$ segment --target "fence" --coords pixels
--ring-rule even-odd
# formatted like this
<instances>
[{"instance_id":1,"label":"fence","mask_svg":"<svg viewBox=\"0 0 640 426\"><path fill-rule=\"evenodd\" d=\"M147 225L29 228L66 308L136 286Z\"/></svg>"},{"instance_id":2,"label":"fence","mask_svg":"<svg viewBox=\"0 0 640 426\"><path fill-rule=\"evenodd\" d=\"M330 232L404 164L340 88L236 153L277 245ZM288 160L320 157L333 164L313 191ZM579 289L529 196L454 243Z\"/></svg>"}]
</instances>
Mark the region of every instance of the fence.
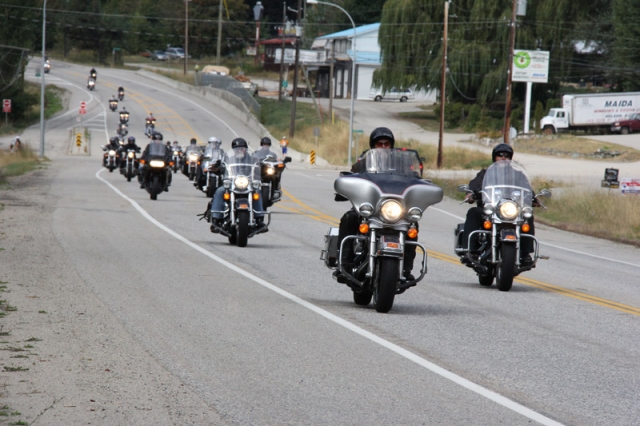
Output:
<instances>
[{"instance_id":1,"label":"fence","mask_svg":"<svg viewBox=\"0 0 640 426\"><path fill-rule=\"evenodd\" d=\"M229 76L220 75L208 73L198 73L196 76L196 85L210 87L226 91L231 93L240 99L255 116L260 120L261 106L255 99L253 95L257 92L257 88L248 89L240 82Z\"/></svg>"}]
</instances>

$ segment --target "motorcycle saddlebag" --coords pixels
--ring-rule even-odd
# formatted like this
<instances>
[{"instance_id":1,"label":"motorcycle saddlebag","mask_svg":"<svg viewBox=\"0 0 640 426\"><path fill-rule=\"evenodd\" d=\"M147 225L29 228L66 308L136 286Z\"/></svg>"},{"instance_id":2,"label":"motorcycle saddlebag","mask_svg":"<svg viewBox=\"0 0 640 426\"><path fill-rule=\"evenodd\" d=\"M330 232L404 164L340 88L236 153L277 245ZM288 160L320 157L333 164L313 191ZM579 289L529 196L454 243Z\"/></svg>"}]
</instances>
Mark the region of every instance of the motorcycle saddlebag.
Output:
<instances>
[{"instance_id":1,"label":"motorcycle saddlebag","mask_svg":"<svg viewBox=\"0 0 640 426\"><path fill-rule=\"evenodd\" d=\"M325 264L328 268L332 268L337 266L338 247L339 237L339 228L335 227L331 227L325 236L325 248L322 252L321 260L324 260Z\"/></svg>"}]
</instances>

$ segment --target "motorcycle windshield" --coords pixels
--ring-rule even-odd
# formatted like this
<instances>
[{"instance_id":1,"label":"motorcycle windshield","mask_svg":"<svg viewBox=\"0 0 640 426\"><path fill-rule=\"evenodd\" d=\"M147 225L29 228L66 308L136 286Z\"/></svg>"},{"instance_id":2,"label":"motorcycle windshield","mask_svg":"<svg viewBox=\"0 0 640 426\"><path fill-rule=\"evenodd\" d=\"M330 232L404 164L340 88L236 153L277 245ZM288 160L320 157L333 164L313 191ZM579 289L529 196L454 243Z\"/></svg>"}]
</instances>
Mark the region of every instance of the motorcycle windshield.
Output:
<instances>
[{"instance_id":1,"label":"motorcycle windshield","mask_svg":"<svg viewBox=\"0 0 640 426\"><path fill-rule=\"evenodd\" d=\"M385 173L404 176L417 177L421 176L420 160L414 151L399 149L393 149L377 148L366 151L359 161L364 162L365 169L365 173Z\"/></svg>"},{"instance_id":2,"label":"motorcycle windshield","mask_svg":"<svg viewBox=\"0 0 640 426\"><path fill-rule=\"evenodd\" d=\"M222 157L220 149L218 149L212 146L207 146L205 149L204 154L204 158L209 161L216 161Z\"/></svg>"},{"instance_id":3,"label":"motorcycle windshield","mask_svg":"<svg viewBox=\"0 0 640 426\"><path fill-rule=\"evenodd\" d=\"M164 157L165 155L166 149L164 144L160 143L151 143L149 146L149 155L152 157Z\"/></svg>"},{"instance_id":4,"label":"motorcycle windshield","mask_svg":"<svg viewBox=\"0 0 640 426\"><path fill-rule=\"evenodd\" d=\"M252 179L259 179L260 175L259 171L260 171L259 163L255 162L251 155L247 153L245 148L235 148L225 156L225 178L233 178L239 176L246 176Z\"/></svg>"},{"instance_id":5,"label":"motorcycle windshield","mask_svg":"<svg viewBox=\"0 0 640 426\"><path fill-rule=\"evenodd\" d=\"M514 201L521 207L531 207L532 203L533 193L529 178L523 166L516 162L508 160L494 162L486 171L483 181L482 197L485 204L497 205L502 200L508 199Z\"/></svg>"}]
</instances>

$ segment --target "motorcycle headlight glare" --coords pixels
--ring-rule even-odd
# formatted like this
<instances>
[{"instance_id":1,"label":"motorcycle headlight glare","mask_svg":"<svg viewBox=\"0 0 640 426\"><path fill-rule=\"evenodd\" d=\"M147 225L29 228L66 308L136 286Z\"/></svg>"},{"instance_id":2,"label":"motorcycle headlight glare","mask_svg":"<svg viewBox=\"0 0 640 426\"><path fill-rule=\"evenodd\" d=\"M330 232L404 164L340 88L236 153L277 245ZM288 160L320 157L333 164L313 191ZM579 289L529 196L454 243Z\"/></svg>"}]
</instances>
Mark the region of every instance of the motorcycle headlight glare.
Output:
<instances>
[{"instance_id":1,"label":"motorcycle headlight glare","mask_svg":"<svg viewBox=\"0 0 640 426\"><path fill-rule=\"evenodd\" d=\"M513 220L517 218L518 212L518 208L515 202L509 200L502 202L499 206L499 214L502 219L507 220Z\"/></svg>"},{"instance_id":2,"label":"motorcycle headlight glare","mask_svg":"<svg viewBox=\"0 0 640 426\"><path fill-rule=\"evenodd\" d=\"M223 187L226 189L230 189L231 185L231 180L227 179L226 178L223 182Z\"/></svg>"},{"instance_id":3,"label":"motorcycle headlight glare","mask_svg":"<svg viewBox=\"0 0 640 426\"><path fill-rule=\"evenodd\" d=\"M150 164L151 167L156 168L162 168L165 166L165 162L160 160L151 160L149 164Z\"/></svg>"},{"instance_id":4,"label":"motorcycle headlight glare","mask_svg":"<svg viewBox=\"0 0 640 426\"><path fill-rule=\"evenodd\" d=\"M189 161L197 161L198 159L198 155L196 154L190 154L189 157Z\"/></svg>"},{"instance_id":5,"label":"motorcycle headlight glare","mask_svg":"<svg viewBox=\"0 0 640 426\"><path fill-rule=\"evenodd\" d=\"M495 210L494 206L490 204L485 204L483 208L483 214L489 216L493 214Z\"/></svg>"},{"instance_id":6,"label":"motorcycle headlight glare","mask_svg":"<svg viewBox=\"0 0 640 426\"><path fill-rule=\"evenodd\" d=\"M273 167L267 167L266 170L266 174L270 176L274 174L275 172L275 168Z\"/></svg>"},{"instance_id":7,"label":"motorcycle headlight glare","mask_svg":"<svg viewBox=\"0 0 640 426\"><path fill-rule=\"evenodd\" d=\"M421 209L417 207L414 207L408 210L408 218L412 221L416 222L420 220L422 216L423 213Z\"/></svg>"},{"instance_id":8,"label":"motorcycle headlight glare","mask_svg":"<svg viewBox=\"0 0 640 426\"><path fill-rule=\"evenodd\" d=\"M260 189L262 185L260 180L255 180L252 182L252 186L254 190L258 190Z\"/></svg>"},{"instance_id":9,"label":"motorcycle headlight glare","mask_svg":"<svg viewBox=\"0 0 640 426\"><path fill-rule=\"evenodd\" d=\"M108 154L111 156L115 156L116 153L115 150L109 150Z\"/></svg>"},{"instance_id":10,"label":"motorcycle headlight glare","mask_svg":"<svg viewBox=\"0 0 640 426\"><path fill-rule=\"evenodd\" d=\"M401 203L396 200L388 200L382 204L380 211L381 211L381 215L386 221L391 222L395 222L399 220L402 216L404 212L404 210Z\"/></svg>"},{"instance_id":11,"label":"motorcycle headlight glare","mask_svg":"<svg viewBox=\"0 0 640 426\"><path fill-rule=\"evenodd\" d=\"M173 151L173 155L176 156L180 155L179 154L179 152L177 151Z\"/></svg>"},{"instance_id":12,"label":"motorcycle headlight glare","mask_svg":"<svg viewBox=\"0 0 640 426\"><path fill-rule=\"evenodd\" d=\"M523 217L527 219L528 219L532 217L533 215L533 209L530 207L526 207L522 209Z\"/></svg>"},{"instance_id":13,"label":"motorcycle headlight glare","mask_svg":"<svg viewBox=\"0 0 640 426\"><path fill-rule=\"evenodd\" d=\"M239 176L235 178L234 184L236 188L241 189L245 189L248 187L249 183L249 179L245 176Z\"/></svg>"},{"instance_id":14,"label":"motorcycle headlight glare","mask_svg":"<svg viewBox=\"0 0 640 426\"><path fill-rule=\"evenodd\" d=\"M131 159L135 157L135 153L134 152L130 152L126 155L129 156L127 157Z\"/></svg>"},{"instance_id":15,"label":"motorcycle headlight glare","mask_svg":"<svg viewBox=\"0 0 640 426\"><path fill-rule=\"evenodd\" d=\"M359 209L360 215L367 218L371 216L374 212L374 206L369 203L364 203L360 205Z\"/></svg>"}]
</instances>

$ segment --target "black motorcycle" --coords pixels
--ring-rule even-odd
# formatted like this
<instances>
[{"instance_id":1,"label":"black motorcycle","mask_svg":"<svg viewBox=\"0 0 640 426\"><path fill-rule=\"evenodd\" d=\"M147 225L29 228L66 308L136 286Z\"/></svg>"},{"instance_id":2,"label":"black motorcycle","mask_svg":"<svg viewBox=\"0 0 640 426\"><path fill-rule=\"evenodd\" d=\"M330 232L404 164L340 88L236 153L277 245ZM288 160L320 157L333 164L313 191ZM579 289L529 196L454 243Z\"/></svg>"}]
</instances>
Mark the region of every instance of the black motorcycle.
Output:
<instances>
[{"instance_id":1,"label":"black motorcycle","mask_svg":"<svg viewBox=\"0 0 640 426\"><path fill-rule=\"evenodd\" d=\"M118 100L116 99L111 99L109 102L109 107L112 112L114 112L117 110L118 104Z\"/></svg>"},{"instance_id":2,"label":"black motorcycle","mask_svg":"<svg viewBox=\"0 0 640 426\"><path fill-rule=\"evenodd\" d=\"M157 195L168 189L171 179L170 163L165 160L166 149L165 145L160 143L152 143L149 145L148 160L139 160L144 166L141 172L142 174L141 181L147 191L150 195L150 200L157 200Z\"/></svg>"},{"instance_id":3,"label":"black motorcycle","mask_svg":"<svg viewBox=\"0 0 640 426\"><path fill-rule=\"evenodd\" d=\"M482 199L484 220L483 229L472 231L469 236L464 234L464 223L458 224L454 231L455 244L454 248L462 263L474 270L478 276L479 283L484 286L491 286L495 279L497 288L501 291L510 291L515 276L536 267L537 259L543 258L539 255L539 245L535 236L528 234L530 226L527 220L533 216L533 201L542 206L539 197L552 195L550 191L542 190L539 195L534 194L528 177L523 167L514 161L504 160L492 164L487 170L483 180L481 193L477 194L470 190L468 185L460 185L459 190L473 195L473 199ZM520 253L523 239L528 239L534 249L530 263L522 264ZM467 239L467 247L477 247L476 254L470 254L468 249L463 249L463 239Z\"/></svg>"},{"instance_id":4,"label":"black motorcycle","mask_svg":"<svg viewBox=\"0 0 640 426\"><path fill-rule=\"evenodd\" d=\"M392 308L395 296L416 285L427 274L426 249L422 244L407 238L417 239L418 231L417 224L428 207L443 200L443 190L438 186L421 178L421 161L415 151L396 149L372 149L366 152L362 160L366 167L366 172L353 174L345 171L334 183L338 201L350 201L358 216L359 225L357 235L347 235L340 243L339 228L330 228L325 238L325 247L320 256L329 269L338 269L339 273L333 275L352 290L354 303L367 307L373 298L376 311L386 313ZM414 245L421 248L422 260L420 275L416 278L403 276L405 251L407 245ZM348 259L346 253L351 253L354 257Z\"/></svg>"},{"instance_id":5,"label":"black motorcycle","mask_svg":"<svg viewBox=\"0 0 640 426\"><path fill-rule=\"evenodd\" d=\"M122 110L119 114L120 123L123 124L128 124L129 118L129 112L125 110Z\"/></svg>"},{"instance_id":6,"label":"black motorcycle","mask_svg":"<svg viewBox=\"0 0 640 426\"><path fill-rule=\"evenodd\" d=\"M123 149L122 154L120 173L124 175L128 182L130 182L132 178L138 174L138 160L136 154L136 150L131 148L132 149Z\"/></svg>"},{"instance_id":7,"label":"black motorcycle","mask_svg":"<svg viewBox=\"0 0 640 426\"><path fill-rule=\"evenodd\" d=\"M262 194L263 206L265 209L271 207L276 202L280 201L282 194L280 182L281 182L281 175L285 168L287 163L291 162L291 157L285 157L282 162L272 156L268 156L262 160L261 167L261 174L262 186L261 190Z\"/></svg>"},{"instance_id":8,"label":"black motorcycle","mask_svg":"<svg viewBox=\"0 0 640 426\"><path fill-rule=\"evenodd\" d=\"M120 160L120 156L117 150L110 146L102 146L103 151L105 151L103 158L103 165L111 172L119 166Z\"/></svg>"},{"instance_id":9,"label":"black motorcycle","mask_svg":"<svg viewBox=\"0 0 640 426\"><path fill-rule=\"evenodd\" d=\"M128 133L128 128L127 124L121 123L120 123L116 132L120 139L124 140Z\"/></svg>"},{"instance_id":10,"label":"black motorcycle","mask_svg":"<svg viewBox=\"0 0 640 426\"><path fill-rule=\"evenodd\" d=\"M118 99L121 101L125 100L124 99L124 91L123 89L118 91Z\"/></svg>"}]
</instances>

